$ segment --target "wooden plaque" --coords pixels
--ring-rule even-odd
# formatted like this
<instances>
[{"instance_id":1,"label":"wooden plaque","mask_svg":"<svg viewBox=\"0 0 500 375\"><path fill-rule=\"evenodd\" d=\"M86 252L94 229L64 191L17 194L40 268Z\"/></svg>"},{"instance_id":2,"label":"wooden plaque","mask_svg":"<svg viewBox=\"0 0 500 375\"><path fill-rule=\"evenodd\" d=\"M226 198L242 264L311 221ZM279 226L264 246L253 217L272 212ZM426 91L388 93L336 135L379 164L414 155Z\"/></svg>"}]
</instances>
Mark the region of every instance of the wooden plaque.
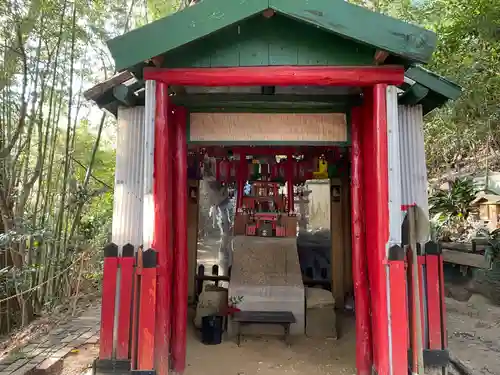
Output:
<instances>
[{"instance_id":1,"label":"wooden plaque","mask_svg":"<svg viewBox=\"0 0 500 375\"><path fill-rule=\"evenodd\" d=\"M246 143L250 144L259 142L280 143L300 142L307 143L331 143L347 141L347 132L346 117L344 113L279 114L257 113L191 113L188 138L190 142L223 143Z\"/></svg>"}]
</instances>

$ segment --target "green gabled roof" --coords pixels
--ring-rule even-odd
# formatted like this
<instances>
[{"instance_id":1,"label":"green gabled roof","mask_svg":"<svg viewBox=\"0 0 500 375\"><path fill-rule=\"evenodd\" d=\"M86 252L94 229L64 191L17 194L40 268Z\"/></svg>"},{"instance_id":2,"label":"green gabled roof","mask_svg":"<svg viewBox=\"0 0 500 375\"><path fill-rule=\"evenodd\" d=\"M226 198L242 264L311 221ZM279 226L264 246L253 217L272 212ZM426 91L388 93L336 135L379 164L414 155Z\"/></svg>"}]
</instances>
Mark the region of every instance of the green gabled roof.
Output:
<instances>
[{"instance_id":1,"label":"green gabled roof","mask_svg":"<svg viewBox=\"0 0 500 375\"><path fill-rule=\"evenodd\" d=\"M117 71L121 71L216 32L238 22L256 15L268 9L273 9L277 13L297 20L342 37L383 50L408 62L428 63L436 44L436 34L428 30L340 0L204 0L198 4L108 41L108 46L115 61Z\"/></svg>"},{"instance_id":2,"label":"green gabled roof","mask_svg":"<svg viewBox=\"0 0 500 375\"><path fill-rule=\"evenodd\" d=\"M405 76L415 81L436 93L450 100L454 100L458 99L461 94L462 90L460 86L444 77L441 76L431 71L420 66L414 66L405 71Z\"/></svg>"},{"instance_id":3,"label":"green gabled roof","mask_svg":"<svg viewBox=\"0 0 500 375\"><path fill-rule=\"evenodd\" d=\"M413 105L418 104L422 105L424 114L426 114L450 101L458 99L463 89L455 83L439 75L420 66L413 66L405 71L405 78L415 82L408 88L406 88L405 92L400 98L400 103L403 104Z\"/></svg>"}]
</instances>

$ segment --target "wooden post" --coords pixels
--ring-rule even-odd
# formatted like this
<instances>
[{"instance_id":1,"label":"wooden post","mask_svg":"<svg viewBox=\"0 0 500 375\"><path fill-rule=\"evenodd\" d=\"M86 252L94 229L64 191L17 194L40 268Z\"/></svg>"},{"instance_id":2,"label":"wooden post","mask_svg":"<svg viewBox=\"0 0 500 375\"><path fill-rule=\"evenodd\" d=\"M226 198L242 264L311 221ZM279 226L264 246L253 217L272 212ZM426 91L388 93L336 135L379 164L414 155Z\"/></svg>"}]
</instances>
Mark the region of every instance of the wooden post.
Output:
<instances>
[{"instance_id":1,"label":"wooden post","mask_svg":"<svg viewBox=\"0 0 500 375\"><path fill-rule=\"evenodd\" d=\"M126 244L122 250L122 256L119 260L121 273L120 276L120 299L118 321L116 358L119 360L125 360L129 359L130 346L131 318L131 309L133 285L134 259L134 247L130 244Z\"/></svg>"},{"instance_id":2,"label":"wooden post","mask_svg":"<svg viewBox=\"0 0 500 375\"><path fill-rule=\"evenodd\" d=\"M441 316L440 291L439 268L439 259L438 255L430 255L426 254L426 274L427 296L427 311L428 321L429 343L429 349L442 349L441 332Z\"/></svg>"},{"instance_id":3,"label":"wooden post","mask_svg":"<svg viewBox=\"0 0 500 375\"><path fill-rule=\"evenodd\" d=\"M140 303L141 276L142 272L142 260L143 248L139 247L135 257L135 265L133 277L132 298L132 308L131 331L131 365L130 369L135 370L137 367L137 355L138 347L137 349L138 333L138 322Z\"/></svg>"},{"instance_id":4,"label":"wooden post","mask_svg":"<svg viewBox=\"0 0 500 375\"><path fill-rule=\"evenodd\" d=\"M412 287L410 291L413 300L412 319L412 330L414 333L412 344L413 357L414 361L413 364L415 372L420 375L424 375L423 350L423 340L422 336L423 332L422 327L422 312L421 283L420 284L421 277L420 266L418 260L416 229L417 221L415 205L408 209L407 214L409 226L409 239L412 273Z\"/></svg>"},{"instance_id":5,"label":"wooden post","mask_svg":"<svg viewBox=\"0 0 500 375\"><path fill-rule=\"evenodd\" d=\"M342 175L341 179L342 187L342 198L341 196L342 213L343 246L344 250L344 289L345 293L352 292L353 290L352 256L352 244L351 233L352 229L351 220L351 208L350 201L351 197L349 185L349 176L346 170Z\"/></svg>"},{"instance_id":6,"label":"wooden post","mask_svg":"<svg viewBox=\"0 0 500 375\"><path fill-rule=\"evenodd\" d=\"M363 167L364 198L366 225L366 248L370 286L370 292L374 369L379 374L389 374L389 338L387 280L387 256L386 249L389 238L388 162L387 125L386 84L378 84L364 91L363 116Z\"/></svg>"},{"instance_id":7,"label":"wooden post","mask_svg":"<svg viewBox=\"0 0 500 375\"><path fill-rule=\"evenodd\" d=\"M157 282L157 255L154 250L150 249L143 253L142 258L142 264L140 290L140 302L138 318L137 355L137 359L136 370L155 370L155 337L159 333L155 331L155 325L157 305L157 292L156 288Z\"/></svg>"},{"instance_id":8,"label":"wooden post","mask_svg":"<svg viewBox=\"0 0 500 375\"><path fill-rule=\"evenodd\" d=\"M155 367L158 375L167 375L169 367L169 361L171 326L172 284L173 280L172 273L173 238L172 227L172 143L172 125L171 107L168 95L168 85L157 81L156 85L155 108L155 127L154 168L154 197L155 209L153 246L158 253L158 292L156 324Z\"/></svg>"},{"instance_id":9,"label":"wooden post","mask_svg":"<svg viewBox=\"0 0 500 375\"><path fill-rule=\"evenodd\" d=\"M118 260L118 247L113 243L109 243L104 249L103 284L101 312L100 343L99 360L111 360L113 355L113 338L115 311L115 303L117 282Z\"/></svg>"},{"instance_id":10,"label":"wooden post","mask_svg":"<svg viewBox=\"0 0 500 375\"><path fill-rule=\"evenodd\" d=\"M189 258L188 262L189 268L188 272L189 276L188 289L188 298L191 304L196 301L196 283L195 283L197 263L197 250L199 211L199 180L190 180L188 184L188 248Z\"/></svg>"},{"instance_id":11,"label":"wooden post","mask_svg":"<svg viewBox=\"0 0 500 375\"><path fill-rule=\"evenodd\" d=\"M365 234L363 195L363 162L361 146L362 122L361 109L356 107L352 111L352 120L351 133L352 142L351 153L351 185L352 257L352 272L354 289L356 324L356 366L358 370L358 375L370 375L372 367L372 338L370 316L370 307L366 241Z\"/></svg>"},{"instance_id":12,"label":"wooden post","mask_svg":"<svg viewBox=\"0 0 500 375\"><path fill-rule=\"evenodd\" d=\"M177 373L183 373L186 363L186 340L187 318L188 296L188 258L187 235L187 205L188 199L187 195L188 191L187 178L187 165L186 110L181 107L177 107L175 111L175 120L173 124L175 133L174 162L173 166L175 183L173 191L175 195L174 208L174 212L173 216L176 218L174 222L174 271L173 298L172 345L172 368Z\"/></svg>"},{"instance_id":13,"label":"wooden post","mask_svg":"<svg viewBox=\"0 0 500 375\"><path fill-rule=\"evenodd\" d=\"M405 251L401 246L395 245L389 249L388 259L390 292L390 304L391 318L390 320L392 344L391 348L392 354L392 374L406 374L408 370L408 326L406 323L408 320L408 311L406 293L407 293L406 286Z\"/></svg>"},{"instance_id":14,"label":"wooden post","mask_svg":"<svg viewBox=\"0 0 500 375\"><path fill-rule=\"evenodd\" d=\"M331 215L330 226L331 224L331 251L332 293L335 299L335 305L339 308L344 308L344 302L345 293L344 286L344 255L342 217L342 187L339 179L332 179L330 188L331 196L330 194L331 203L330 207Z\"/></svg>"},{"instance_id":15,"label":"wooden post","mask_svg":"<svg viewBox=\"0 0 500 375\"><path fill-rule=\"evenodd\" d=\"M434 350L439 350L446 349L447 345L446 326L446 316L445 303L444 286L443 263L441 247L437 243L429 242L425 246L426 270L427 300L428 331L429 333L429 349Z\"/></svg>"},{"instance_id":16,"label":"wooden post","mask_svg":"<svg viewBox=\"0 0 500 375\"><path fill-rule=\"evenodd\" d=\"M287 208L288 214L295 212L294 201L294 187L293 183L294 175L294 164L293 153L292 155L291 153L287 155L286 168L286 175L288 202L288 206Z\"/></svg>"},{"instance_id":17,"label":"wooden post","mask_svg":"<svg viewBox=\"0 0 500 375\"><path fill-rule=\"evenodd\" d=\"M240 213L240 209L242 208L244 192L244 186L247 179L247 170L246 153L240 151L239 156L240 159L239 164L239 168L236 173L237 182L236 183L237 192L236 213Z\"/></svg>"},{"instance_id":18,"label":"wooden post","mask_svg":"<svg viewBox=\"0 0 500 375\"><path fill-rule=\"evenodd\" d=\"M443 265L444 267L443 261L442 248L438 243L434 244L436 249L436 253L438 253L439 272L440 290L441 312L441 322L442 346L444 350L448 347L447 334L447 321L446 308L445 293L444 272Z\"/></svg>"}]
</instances>

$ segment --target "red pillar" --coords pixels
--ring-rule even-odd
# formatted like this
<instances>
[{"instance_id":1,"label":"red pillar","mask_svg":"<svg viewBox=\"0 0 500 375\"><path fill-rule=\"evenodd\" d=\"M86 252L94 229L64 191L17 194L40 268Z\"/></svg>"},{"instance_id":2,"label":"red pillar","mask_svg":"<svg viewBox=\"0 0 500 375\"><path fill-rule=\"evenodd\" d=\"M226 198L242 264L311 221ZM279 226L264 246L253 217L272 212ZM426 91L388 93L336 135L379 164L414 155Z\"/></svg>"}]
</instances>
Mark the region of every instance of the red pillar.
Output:
<instances>
[{"instance_id":1,"label":"red pillar","mask_svg":"<svg viewBox=\"0 0 500 375\"><path fill-rule=\"evenodd\" d=\"M104 261L103 270L102 293L101 321L100 334L100 341L99 360L111 360L113 356L113 337L115 310L115 301L117 281L118 263L118 248L116 244L110 242L104 249Z\"/></svg>"},{"instance_id":2,"label":"red pillar","mask_svg":"<svg viewBox=\"0 0 500 375\"><path fill-rule=\"evenodd\" d=\"M116 357L120 360L125 360L129 357L130 347L131 317L132 291L133 290L134 268L135 261L134 256L134 246L130 244L126 244L122 250L122 256L119 260L121 270L120 281L120 298L118 322Z\"/></svg>"},{"instance_id":3,"label":"red pillar","mask_svg":"<svg viewBox=\"0 0 500 375\"><path fill-rule=\"evenodd\" d=\"M155 346L155 368L158 375L167 375L169 367L169 349L171 329L172 276L172 174L171 151L172 125L171 106L169 101L167 84L156 82L156 89L154 167L154 197L155 213L153 242L152 247L158 252L158 287Z\"/></svg>"},{"instance_id":4,"label":"red pillar","mask_svg":"<svg viewBox=\"0 0 500 375\"><path fill-rule=\"evenodd\" d=\"M138 321L137 328L138 332L137 337L137 361L135 370L142 371L155 370L155 339L157 331L155 330L156 322L156 312L158 308L157 299L161 293L157 293L157 254L153 249L149 249L142 254L142 261L139 296Z\"/></svg>"},{"instance_id":5,"label":"red pillar","mask_svg":"<svg viewBox=\"0 0 500 375\"><path fill-rule=\"evenodd\" d=\"M370 308L367 257L366 249L364 220L363 197L363 164L361 147L362 143L361 135L363 126L361 108L356 107L352 109L351 124L351 200L352 242L352 269L353 275L354 293L356 304L355 315L356 313L356 366L358 375L370 375L372 366L372 343L370 317Z\"/></svg>"},{"instance_id":6,"label":"red pillar","mask_svg":"<svg viewBox=\"0 0 500 375\"><path fill-rule=\"evenodd\" d=\"M371 315L373 346L373 357L374 367L378 375L389 375L389 334L387 296L386 249L389 235L388 168L387 129L386 84L378 84L365 90L363 110L363 153L364 197L366 224L366 246L370 287Z\"/></svg>"},{"instance_id":7,"label":"red pillar","mask_svg":"<svg viewBox=\"0 0 500 375\"><path fill-rule=\"evenodd\" d=\"M176 107L175 114L174 128L175 132L174 143L175 143L173 165L175 183L174 188L175 199L174 204L174 212L173 217L175 217L174 230L174 278L175 282L173 287L172 354L173 370L177 373L183 373L186 365L186 339L187 317L188 291L188 259L187 236L187 194L188 190L187 181L187 159L186 110L182 107Z\"/></svg>"},{"instance_id":8,"label":"red pillar","mask_svg":"<svg viewBox=\"0 0 500 375\"><path fill-rule=\"evenodd\" d=\"M392 365L392 374L406 374L408 371L408 317L407 291L406 279L405 256L404 249L398 245L394 245L389 250L388 265L389 265L390 305L390 314L391 344L392 356L391 361Z\"/></svg>"}]
</instances>

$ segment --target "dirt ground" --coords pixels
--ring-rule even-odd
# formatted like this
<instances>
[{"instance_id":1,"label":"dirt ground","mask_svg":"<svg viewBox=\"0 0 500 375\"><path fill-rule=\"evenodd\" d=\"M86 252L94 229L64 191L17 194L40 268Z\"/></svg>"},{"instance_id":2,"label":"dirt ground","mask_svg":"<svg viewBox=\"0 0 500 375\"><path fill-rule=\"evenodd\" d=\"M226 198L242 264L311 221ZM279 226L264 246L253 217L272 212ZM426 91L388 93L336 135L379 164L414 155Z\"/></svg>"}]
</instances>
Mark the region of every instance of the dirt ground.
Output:
<instances>
[{"instance_id":1,"label":"dirt ground","mask_svg":"<svg viewBox=\"0 0 500 375\"><path fill-rule=\"evenodd\" d=\"M301 338L292 338L289 348L279 337L243 337L241 347L237 347L233 340L226 340L221 345L207 346L201 343L198 334L194 328L190 328L188 338L187 365L185 375L276 375L290 374L311 375L355 375L355 349L354 318L342 315L340 325L342 329L340 340ZM449 347L453 354L473 370L473 374L482 375L500 375L500 307L491 305L488 300L479 295L473 295L468 302L461 302L451 299L447 299ZM89 367L98 353L98 345L85 345L74 351L66 357L57 373L61 375L90 375L91 371Z\"/></svg>"},{"instance_id":2,"label":"dirt ground","mask_svg":"<svg viewBox=\"0 0 500 375\"><path fill-rule=\"evenodd\" d=\"M239 348L231 341L225 341L222 345L206 346L201 343L194 330L190 331L188 343L188 364L186 375L276 375L289 374L318 375L341 374L355 374L355 347L354 320L345 317L340 325L345 330L340 340L328 340L301 338L296 339L288 349L279 338L247 337ZM477 375L500 375L500 307L492 305L488 300L480 295L473 295L468 302L461 302L448 298L446 302L448 315L447 320L449 347L452 352Z\"/></svg>"},{"instance_id":3,"label":"dirt ground","mask_svg":"<svg viewBox=\"0 0 500 375\"><path fill-rule=\"evenodd\" d=\"M280 337L242 337L241 347L237 346L233 340L226 340L221 345L207 346L201 343L194 329L189 332L188 343L186 375L280 375L287 374L320 375L355 375L355 349L354 318L344 316L341 325L343 329L340 340L326 339L316 339L301 337L291 339L291 344L288 348Z\"/></svg>"},{"instance_id":4,"label":"dirt ground","mask_svg":"<svg viewBox=\"0 0 500 375\"><path fill-rule=\"evenodd\" d=\"M59 375L69 375L92 374L91 366L95 358L97 358L99 353L99 345L88 344L82 346L76 350L72 351L69 355L64 358Z\"/></svg>"},{"instance_id":5,"label":"dirt ground","mask_svg":"<svg viewBox=\"0 0 500 375\"><path fill-rule=\"evenodd\" d=\"M447 298L448 328L448 345L453 354L461 360L474 371L474 374L489 375L493 374L500 375L500 307L491 305L488 300L480 295L476 294L470 298L468 302L461 302Z\"/></svg>"}]
</instances>

